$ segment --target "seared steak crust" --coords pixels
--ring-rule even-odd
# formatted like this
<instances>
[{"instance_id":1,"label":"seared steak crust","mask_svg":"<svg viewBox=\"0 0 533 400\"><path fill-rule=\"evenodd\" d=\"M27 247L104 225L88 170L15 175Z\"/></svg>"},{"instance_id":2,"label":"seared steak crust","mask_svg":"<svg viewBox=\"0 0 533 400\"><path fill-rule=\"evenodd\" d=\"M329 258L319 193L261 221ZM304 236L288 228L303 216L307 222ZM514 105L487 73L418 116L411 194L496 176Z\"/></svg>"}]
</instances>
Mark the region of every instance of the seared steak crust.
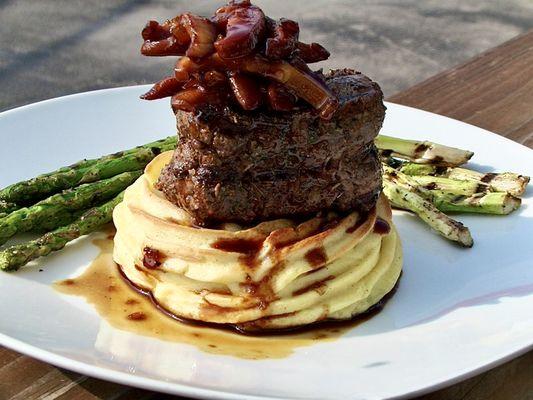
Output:
<instances>
[{"instance_id":1,"label":"seared steak crust","mask_svg":"<svg viewBox=\"0 0 533 400\"><path fill-rule=\"evenodd\" d=\"M281 217L303 217L322 210L329 209L344 211L355 209L366 212L376 203L381 187L381 170L376 149L372 145L363 156L348 160L342 160L331 164L326 168L315 170L295 170L284 173L267 173L254 179L244 179L237 176L233 179L228 176L224 179L213 178L210 169L200 168L196 173L185 179L177 179L169 168L164 170L160 179L159 188L164 191L170 201L188 210L195 218L197 224L204 225L210 223L230 221L244 223Z\"/></svg>"},{"instance_id":2,"label":"seared steak crust","mask_svg":"<svg viewBox=\"0 0 533 400\"><path fill-rule=\"evenodd\" d=\"M310 109L289 113L246 112L206 107L195 113L177 111L176 116L179 135L179 142L172 161L163 171L157 186L170 201L189 211L199 225L221 222L235 222L246 223L280 217L308 215L326 209L345 211L356 209L365 211L373 207L381 188L381 170L373 140L381 127L385 112L382 93L378 85L363 75L352 70L337 70L325 77L328 86L339 99L340 107L331 120L323 120Z\"/></svg>"}]
</instances>

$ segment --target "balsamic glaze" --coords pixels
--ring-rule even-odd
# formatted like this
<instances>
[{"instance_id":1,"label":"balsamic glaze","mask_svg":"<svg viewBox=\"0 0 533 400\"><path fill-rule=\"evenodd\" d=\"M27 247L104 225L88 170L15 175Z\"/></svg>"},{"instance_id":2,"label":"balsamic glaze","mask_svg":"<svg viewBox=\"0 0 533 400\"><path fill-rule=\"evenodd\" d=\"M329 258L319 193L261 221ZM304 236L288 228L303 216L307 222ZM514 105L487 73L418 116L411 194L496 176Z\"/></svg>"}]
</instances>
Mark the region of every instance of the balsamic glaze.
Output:
<instances>
[{"instance_id":1,"label":"balsamic glaze","mask_svg":"<svg viewBox=\"0 0 533 400\"><path fill-rule=\"evenodd\" d=\"M388 222L383 219L379 217L378 216L373 227L374 232L383 235L390 233L391 228Z\"/></svg>"},{"instance_id":2,"label":"balsamic glaze","mask_svg":"<svg viewBox=\"0 0 533 400\"><path fill-rule=\"evenodd\" d=\"M149 247L145 247L143 250L143 266L149 269L156 269L161 266L164 257L163 256L161 252L155 249L153 249Z\"/></svg>"},{"instance_id":3,"label":"balsamic glaze","mask_svg":"<svg viewBox=\"0 0 533 400\"><path fill-rule=\"evenodd\" d=\"M102 250L100 254L82 275L72 280L71 284L64 281L58 282L53 286L62 293L85 297L89 303L93 304L100 315L113 326L119 329L164 340L190 344L209 353L230 355L246 359L267 359L288 357L298 347L309 346L323 340L329 341L337 339L346 332L366 321L376 310L357 316L351 321L322 321L294 329L271 330L262 323L274 318L281 318L290 314L266 317L237 326L223 326L215 324L201 324L197 321L187 321L172 315L154 302L148 290L137 287L120 275L121 269L112 259L112 241L98 239L93 242ZM107 292L107 288L112 285L117 289L111 296ZM183 325L173 321L189 322ZM136 319L128 318L132 313ZM264 341L260 336L268 336ZM141 269L145 273L150 273L145 269ZM220 329L214 331L208 327ZM141 312L146 318L140 317Z\"/></svg>"},{"instance_id":4,"label":"balsamic glaze","mask_svg":"<svg viewBox=\"0 0 533 400\"><path fill-rule=\"evenodd\" d=\"M309 263L310 265L314 267L325 264L327 260L327 255L326 255L324 247L321 246L310 250L305 254L305 258Z\"/></svg>"},{"instance_id":5,"label":"balsamic glaze","mask_svg":"<svg viewBox=\"0 0 533 400\"><path fill-rule=\"evenodd\" d=\"M241 253L245 254L256 253L261 249L264 239L247 239L238 238L234 239L220 239L215 242L210 246L221 251Z\"/></svg>"},{"instance_id":6,"label":"balsamic glaze","mask_svg":"<svg viewBox=\"0 0 533 400\"><path fill-rule=\"evenodd\" d=\"M137 321L141 321L146 319L147 317L145 313L141 312L134 312L130 314L126 317L130 320Z\"/></svg>"},{"instance_id":7,"label":"balsamic glaze","mask_svg":"<svg viewBox=\"0 0 533 400\"><path fill-rule=\"evenodd\" d=\"M260 239L249 239L237 238L235 239L220 239L211 245L211 247L222 251L239 253L243 254L239 258L241 262L249 267L254 267L257 263L257 256L264 242L264 238Z\"/></svg>"},{"instance_id":8,"label":"balsamic glaze","mask_svg":"<svg viewBox=\"0 0 533 400\"><path fill-rule=\"evenodd\" d=\"M252 324L240 324L218 323L207 322L185 318L178 316L167 309L156 300L151 291L142 288L130 281L123 271L121 266L116 264L119 273L123 280L135 291L149 298L153 305L162 313L174 320L188 325L220 329L232 331L247 336L255 336L288 335L296 333L301 333L325 329L337 328L340 330L344 328L352 328L369 319L382 310L384 306L396 291L403 273L401 274L392 290L385 295L380 301L361 314L354 315L351 319L345 320L340 320L326 319L318 321L302 326L292 327L277 329L254 329Z\"/></svg>"}]
</instances>

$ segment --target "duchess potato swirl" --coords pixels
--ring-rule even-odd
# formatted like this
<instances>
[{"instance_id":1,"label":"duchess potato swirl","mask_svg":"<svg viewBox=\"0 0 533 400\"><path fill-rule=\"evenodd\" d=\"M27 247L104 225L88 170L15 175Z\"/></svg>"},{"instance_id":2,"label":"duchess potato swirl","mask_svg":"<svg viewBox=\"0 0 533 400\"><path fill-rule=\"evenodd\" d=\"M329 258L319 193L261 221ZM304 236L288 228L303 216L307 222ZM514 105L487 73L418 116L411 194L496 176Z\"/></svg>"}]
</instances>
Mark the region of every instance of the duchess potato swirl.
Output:
<instances>
[{"instance_id":1,"label":"duchess potato swirl","mask_svg":"<svg viewBox=\"0 0 533 400\"><path fill-rule=\"evenodd\" d=\"M150 293L160 306L178 317L216 324L230 324L241 330L248 331L296 327L327 319L341 320L349 319L368 310L394 288L402 270L402 252L400 240L391 220L391 208L385 197L381 196L376 206L368 215L362 216L355 212L332 221L320 216L301 222L284 219L263 222L251 227L242 227L229 223L216 230L194 227L187 213L170 202L153 186L163 166L171 159L171 151L160 155L148 165L143 175L126 191L124 201L115 208L113 219L117 229L115 238L114 259L126 277L136 286ZM381 232L375 229L377 219L383 225L390 226L390 230ZM158 254L157 263L146 261L147 255Z\"/></svg>"}]
</instances>

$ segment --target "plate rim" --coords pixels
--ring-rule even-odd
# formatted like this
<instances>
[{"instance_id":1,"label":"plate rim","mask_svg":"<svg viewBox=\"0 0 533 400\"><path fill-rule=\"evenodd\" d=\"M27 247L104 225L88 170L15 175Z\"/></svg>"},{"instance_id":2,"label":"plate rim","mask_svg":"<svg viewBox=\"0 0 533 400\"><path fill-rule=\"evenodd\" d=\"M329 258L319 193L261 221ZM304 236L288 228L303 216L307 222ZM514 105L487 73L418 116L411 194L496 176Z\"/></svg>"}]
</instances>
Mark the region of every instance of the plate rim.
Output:
<instances>
[{"instance_id":1,"label":"plate rim","mask_svg":"<svg viewBox=\"0 0 533 400\"><path fill-rule=\"evenodd\" d=\"M291 397L260 396L219 389L212 389L154 378L138 376L133 374L76 360L30 344L0 332L0 345L22 354L49 364L95 378L130 386L164 393L187 396L193 398L211 398L217 400L233 399L242 400L271 400L290 399ZM533 350L533 335L528 345L515 347L512 351L493 356L489 362L475 368L467 369L450 377L444 377L420 388L415 390L409 390L387 398L392 399L401 399L426 394L455 384L494 368ZM118 92L152 87L152 84L143 84L104 88L69 94L47 99L5 110L0 113L0 119L9 115L31 110L32 108L75 98L100 95L112 92ZM388 105L451 120L472 127L515 146L519 146L528 151L533 152L529 147L508 138L475 125L429 111L388 101L384 105Z\"/></svg>"},{"instance_id":2,"label":"plate rim","mask_svg":"<svg viewBox=\"0 0 533 400\"><path fill-rule=\"evenodd\" d=\"M154 378L136 376L127 372L117 371L104 367L92 365L63 356L54 353L29 344L1 333L0 334L0 345L22 354L49 364L95 378L120 384L167 394L188 396L197 399L230 400L282 400L299 399L295 397L279 397L251 395L243 393L226 391L217 389L211 389L174 382L165 381ZM390 400L397 399L405 399L430 393L450 386L463 381L499 366L533 350L533 338L528 346L519 348L503 356L494 357L492 361L477 368L463 371L462 373L451 378L445 378L419 389L385 398Z\"/></svg>"}]
</instances>

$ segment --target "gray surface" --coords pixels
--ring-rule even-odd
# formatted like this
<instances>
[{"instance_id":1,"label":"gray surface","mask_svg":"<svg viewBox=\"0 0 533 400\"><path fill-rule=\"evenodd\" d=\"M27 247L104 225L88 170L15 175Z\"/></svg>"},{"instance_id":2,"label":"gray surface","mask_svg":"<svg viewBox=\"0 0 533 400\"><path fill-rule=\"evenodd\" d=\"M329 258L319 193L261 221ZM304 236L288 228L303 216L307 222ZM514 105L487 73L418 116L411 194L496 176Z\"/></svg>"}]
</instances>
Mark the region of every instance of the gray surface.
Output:
<instances>
[{"instance_id":1,"label":"gray surface","mask_svg":"<svg viewBox=\"0 0 533 400\"><path fill-rule=\"evenodd\" d=\"M0 110L66 94L101 88L152 82L170 73L172 61L168 59L149 59L139 56L140 30L148 19L165 19L186 10L209 15L221 1L139 0L0 0ZM352 67L360 70L379 82L387 95L394 93L501 43L533 27L533 1L529 0L440 0L333 1L329 0L257 0L268 14L276 17L285 16L300 21L303 40L313 39L325 45L332 53L331 59L323 63L324 67Z\"/></svg>"}]
</instances>

